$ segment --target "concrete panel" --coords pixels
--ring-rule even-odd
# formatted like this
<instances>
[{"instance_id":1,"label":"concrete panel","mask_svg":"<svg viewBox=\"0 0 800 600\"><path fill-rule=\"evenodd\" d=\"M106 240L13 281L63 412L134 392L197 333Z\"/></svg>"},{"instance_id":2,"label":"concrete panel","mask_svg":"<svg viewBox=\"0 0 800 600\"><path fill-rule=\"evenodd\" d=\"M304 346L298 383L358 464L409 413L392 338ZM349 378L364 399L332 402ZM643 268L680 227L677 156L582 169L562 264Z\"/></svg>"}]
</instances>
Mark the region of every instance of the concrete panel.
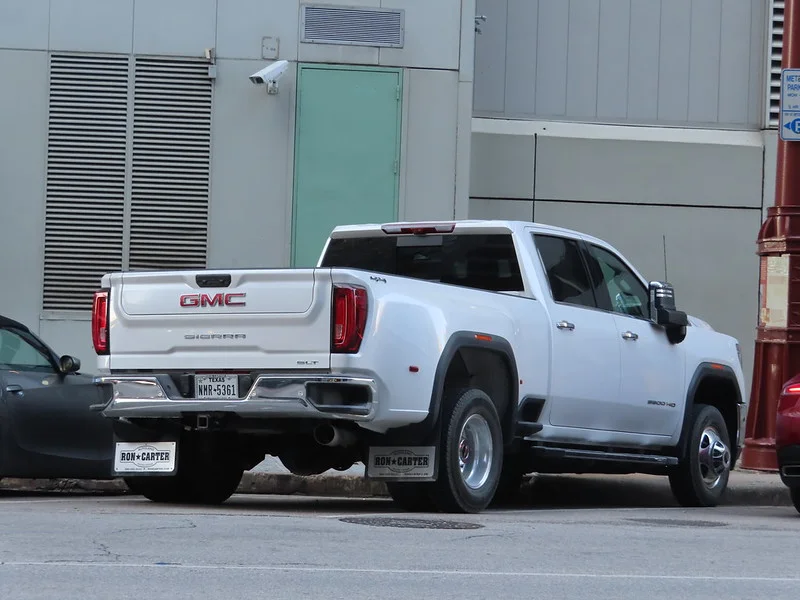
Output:
<instances>
[{"instance_id":1,"label":"concrete panel","mask_svg":"<svg viewBox=\"0 0 800 600\"><path fill-rule=\"evenodd\" d=\"M22 321L32 329L37 330L42 297L45 184L46 177L45 150L47 139L48 91L47 72L48 66L47 53L41 52L0 50L0 79L3 89L0 99L0 131L5 142L0 145L0 194L4 219L0 219L0 279L0 314Z\"/></svg>"},{"instance_id":2,"label":"concrete panel","mask_svg":"<svg viewBox=\"0 0 800 600\"><path fill-rule=\"evenodd\" d=\"M465 82L473 82L474 78L475 50L474 14L476 16L476 0L461 0L461 25L459 67L460 81Z\"/></svg>"},{"instance_id":3,"label":"concrete panel","mask_svg":"<svg viewBox=\"0 0 800 600\"><path fill-rule=\"evenodd\" d=\"M454 219L465 219L469 211L469 195L471 166L470 161L472 150L472 97L473 87L471 82L463 82L459 83L457 115L458 113L457 134Z\"/></svg>"},{"instance_id":4,"label":"concrete panel","mask_svg":"<svg viewBox=\"0 0 800 600\"><path fill-rule=\"evenodd\" d=\"M216 41L216 22L217 0L171 0L167 2L160 0L136 0L134 15L134 52L138 54L158 54L192 56L202 56L205 48L215 47Z\"/></svg>"},{"instance_id":5,"label":"concrete panel","mask_svg":"<svg viewBox=\"0 0 800 600\"><path fill-rule=\"evenodd\" d=\"M666 235L667 279L675 286L677 304L682 309L706 321L717 330L738 338L741 344L749 392L758 304L758 258L755 253L755 242L760 220L759 210L671 207L619 206L583 203L560 203L535 201L536 222L571 228L605 239L626 256L647 279L665 279L663 235ZM621 223L634 223L636 226L624 227Z\"/></svg>"},{"instance_id":6,"label":"concrete panel","mask_svg":"<svg viewBox=\"0 0 800 600\"><path fill-rule=\"evenodd\" d=\"M0 0L0 48L39 50L47 50L48 46L50 0Z\"/></svg>"},{"instance_id":7,"label":"concrete panel","mask_svg":"<svg viewBox=\"0 0 800 600\"><path fill-rule=\"evenodd\" d=\"M630 27L630 0L604 0L600 6L600 16L598 56L597 118L623 119L627 116Z\"/></svg>"},{"instance_id":8,"label":"concrete panel","mask_svg":"<svg viewBox=\"0 0 800 600\"><path fill-rule=\"evenodd\" d=\"M718 116L718 105L716 101L719 93L719 76L720 56L719 49L721 30L722 0L707 0L703 2L696 2L691 5L692 17L690 56L688 111L688 121L714 123Z\"/></svg>"},{"instance_id":9,"label":"concrete panel","mask_svg":"<svg viewBox=\"0 0 800 600\"><path fill-rule=\"evenodd\" d=\"M481 35L475 35L474 84L473 104L475 114L503 114L505 109L505 88L506 46L507 16L508 0L476 0L476 14L487 16L487 21L481 24Z\"/></svg>"},{"instance_id":10,"label":"concrete panel","mask_svg":"<svg viewBox=\"0 0 800 600\"><path fill-rule=\"evenodd\" d=\"M570 2L554 2L547 1L539 3L537 26L537 74L535 103L537 116L565 116L567 103L567 73L570 6Z\"/></svg>"},{"instance_id":11,"label":"concrete panel","mask_svg":"<svg viewBox=\"0 0 800 600\"><path fill-rule=\"evenodd\" d=\"M585 0L579 3L569 3L569 21L567 71L566 113L574 118L595 118L597 110L598 60L600 9L600 0Z\"/></svg>"},{"instance_id":12,"label":"concrete panel","mask_svg":"<svg viewBox=\"0 0 800 600\"><path fill-rule=\"evenodd\" d=\"M629 120L640 121L656 120L658 116L659 83L658 70L660 51L659 45L660 33L660 2L639 2L631 0L630 9L630 33L627 116Z\"/></svg>"},{"instance_id":13,"label":"concrete panel","mask_svg":"<svg viewBox=\"0 0 800 600\"><path fill-rule=\"evenodd\" d=\"M535 106L538 46L538 38L530 33L537 30L539 6L538 0L508 0L506 55L505 84L505 114L511 116L529 116L535 114Z\"/></svg>"},{"instance_id":14,"label":"concrete panel","mask_svg":"<svg viewBox=\"0 0 800 600\"><path fill-rule=\"evenodd\" d=\"M50 49L56 51L68 51L130 53L132 49L133 37L133 22L134 0L119 0L112 2L105 0L59 0L52 4L50 16Z\"/></svg>"},{"instance_id":15,"label":"concrete panel","mask_svg":"<svg viewBox=\"0 0 800 600\"><path fill-rule=\"evenodd\" d=\"M81 362L80 372L90 375L100 374L97 368L97 358L92 344L90 320L60 320L42 319L39 324L39 333L42 338L57 354L62 355L68 354L78 358Z\"/></svg>"},{"instance_id":16,"label":"concrete panel","mask_svg":"<svg viewBox=\"0 0 800 600\"><path fill-rule=\"evenodd\" d=\"M469 219L489 219L512 220L532 221L534 213L533 201L523 200L489 199L479 198L470 198L469 207Z\"/></svg>"},{"instance_id":17,"label":"concrete panel","mask_svg":"<svg viewBox=\"0 0 800 600\"><path fill-rule=\"evenodd\" d=\"M472 133L470 197L534 199L534 171L536 147L536 138L531 135L506 135L483 133Z\"/></svg>"},{"instance_id":18,"label":"concrete panel","mask_svg":"<svg viewBox=\"0 0 800 600\"><path fill-rule=\"evenodd\" d=\"M720 46L720 61L719 120L724 123L737 124L745 124L748 120L748 95L750 78L759 76L761 72L750 74L750 58L751 4L747 2L723 2L721 22L722 34Z\"/></svg>"},{"instance_id":19,"label":"concrete panel","mask_svg":"<svg viewBox=\"0 0 800 600\"><path fill-rule=\"evenodd\" d=\"M444 219L452 218L454 209L454 196L456 165L457 113L454 109L458 102L458 75L456 71L436 71L412 69L407 72L408 98L408 123L405 153L405 194L401 219L413 220Z\"/></svg>"},{"instance_id":20,"label":"concrete panel","mask_svg":"<svg viewBox=\"0 0 800 600\"><path fill-rule=\"evenodd\" d=\"M692 143L640 140L561 138L539 135L537 144L536 181L536 199L571 200L665 204L735 206L761 208L762 152L760 146L741 146L707 143Z\"/></svg>"},{"instance_id":21,"label":"concrete panel","mask_svg":"<svg viewBox=\"0 0 800 600\"><path fill-rule=\"evenodd\" d=\"M272 0L268 3L261 0L227 0L218 3L216 49L218 58L241 58L262 60L262 38L266 36L277 38L279 55L277 58L292 61L297 59L298 29L300 11L298 0Z\"/></svg>"},{"instance_id":22,"label":"concrete panel","mask_svg":"<svg viewBox=\"0 0 800 600\"><path fill-rule=\"evenodd\" d=\"M403 48L381 48L379 54L379 63L383 66L405 66L418 68L458 70L461 30L461 0L438 0L434 2L419 2L419 0L381 0L381 7L401 9L405 10L405 36Z\"/></svg>"},{"instance_id":23,"label":"concrete panel","mask_svg":"<svg viewBox=\"0 0 800 600\"><path fill-rule=\"evenodd\" d=\"M291 204L291 165L296 72L293 62L281 82L279 95L267 95L263 86L253 86L247 78L263 61L245 61L219 60L216 84L212 136L213 150L211 179L212 183L209 234L209 268L281 267L288 264L287 241L289 234L289 208Z\"/></svg>"},{"instance_id":24,"label":"concrete panel","mask_svg":"<svg viewBox=\"0 0 800 600\"><path fill-rule=\"evenodd\" d=\"M688 117L689 75L690 69L690 45L692 26L692 0L670 0L666 2L661 1L660 48L658 68L659 87L658 100L658 119L662 122L685 122Z\"/></svg>"}]
</instances>

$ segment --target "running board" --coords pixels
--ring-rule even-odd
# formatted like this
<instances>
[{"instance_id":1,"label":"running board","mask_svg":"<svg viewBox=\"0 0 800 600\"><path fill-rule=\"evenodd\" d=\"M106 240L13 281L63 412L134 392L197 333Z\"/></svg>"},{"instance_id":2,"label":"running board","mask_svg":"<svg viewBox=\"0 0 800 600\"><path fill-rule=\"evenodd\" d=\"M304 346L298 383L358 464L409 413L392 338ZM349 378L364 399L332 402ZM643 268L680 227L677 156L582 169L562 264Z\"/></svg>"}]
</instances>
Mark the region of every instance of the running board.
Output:
<instances>
[{"instance_id":1,"label":"running board","mask_svg":"<svg viewBox=\"0 0 800 600\"><path fill-rule=\"evenodd\" d=\"M548 457L606 461L610 462L641 463L654 465L669 466L677 465L679 461L676 457L657 455L651 455L632 453L609 452L590 450L560 448L536 446L531 449L534 453Z\"/></svg>"}]
</instances>

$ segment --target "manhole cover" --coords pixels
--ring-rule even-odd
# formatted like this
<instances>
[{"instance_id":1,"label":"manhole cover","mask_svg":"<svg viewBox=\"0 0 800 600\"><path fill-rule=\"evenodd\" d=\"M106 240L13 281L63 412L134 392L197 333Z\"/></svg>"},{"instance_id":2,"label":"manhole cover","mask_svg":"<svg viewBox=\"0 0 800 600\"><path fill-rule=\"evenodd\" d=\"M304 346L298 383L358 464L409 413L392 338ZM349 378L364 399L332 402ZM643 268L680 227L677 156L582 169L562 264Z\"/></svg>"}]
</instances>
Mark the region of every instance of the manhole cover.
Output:
<instances>
[{"instance_id":1,"label":"manhole cover","mask_svg":"<svg viewBox=\"0 0 800 600\"><path fill-rule=\"evenodd\" d=\"M429 529L447 529L451 530L464 529L478 529L484 526L474 523L453 521L434 519L409 519L386 517L348 517L339 519L343 522L380 527L410 528Z\"/></svg>"},{"instance_id":2,"label":"manhole cover","mask_svg":"<svg viewBox=\"0 0 800 600\"><path fill-rule=\"evenodd\" d=\"M630 518L626 520L648 525L652 525L668 527L718 527L727 526L727 523L713 521L691 520L667 519Z\"/></svg>"}]
</instances>

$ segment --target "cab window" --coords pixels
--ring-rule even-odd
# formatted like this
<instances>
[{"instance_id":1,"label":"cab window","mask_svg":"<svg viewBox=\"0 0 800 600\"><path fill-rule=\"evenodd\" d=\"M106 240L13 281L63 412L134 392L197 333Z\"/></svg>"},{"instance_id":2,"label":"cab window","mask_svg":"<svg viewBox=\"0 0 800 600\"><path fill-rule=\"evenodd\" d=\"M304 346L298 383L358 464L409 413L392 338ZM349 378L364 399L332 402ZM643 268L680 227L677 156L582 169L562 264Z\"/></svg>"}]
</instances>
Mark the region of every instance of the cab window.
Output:
<instances>
[{"instance_id":1,"label":"cab window","mask_svg":"<svg viewBox=\"0 0 800 600\"><path fill-rule=\"evenodd\" d=\"M20 332L9 329L0 329L0 369L17 370L40 370L51 371L53 367L48 357L38 349Z\"/></svg>"},{"instance_id":2,"label":"cab window","mask_svg":"<svg viewBox=\"0 0 800 600\"><path fill-rule=\"evenodd\" d=\"M602 278L602 283L598 288L598 303L601 308L605 308L614 312L638 318L648 318L648 290L619 257L607 250L598 246L590 244L589 249L590 260L596 261L596 269L591 269Z\"/></svg>"},{"instance_id":3,"label":"cab window","mask_svg":"<svg viewBox=\"0 0 800 600\"><path fill-rule=\"evenodd\" d=\"M555 236L535 234L534 238L537 249L546 273L553 300L556 302L592 308L596 307L596 302L589 275L581 255L579 244L576 240Z\"/></svg>"}]
</instances>

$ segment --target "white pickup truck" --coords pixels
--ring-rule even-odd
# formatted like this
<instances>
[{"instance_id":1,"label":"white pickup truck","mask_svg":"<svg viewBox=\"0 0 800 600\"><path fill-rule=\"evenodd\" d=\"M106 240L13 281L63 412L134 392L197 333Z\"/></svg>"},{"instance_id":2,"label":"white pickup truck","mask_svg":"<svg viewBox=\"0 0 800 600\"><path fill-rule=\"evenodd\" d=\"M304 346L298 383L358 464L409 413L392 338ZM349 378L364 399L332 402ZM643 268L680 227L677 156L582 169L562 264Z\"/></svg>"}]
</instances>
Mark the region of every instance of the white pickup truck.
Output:
<instances>
[{"instance_id":1,"label":"white pickup truck","mask_svg":"<svg viewBox=\"0 0 800 600\"><path fill-rule=\"evenodd\" d=\"M343 226L333 230L316 268L112 273L105 275L93 302L93 341L108 401L95 408L114 421L116 450L113 475L124 477L130 488L157 502L222 503L234 493L244 472L273 454L294 474L309 475L365 463L367 477L384 479L393 498L403 509L477 513L516 489L525 473L649 473L666 475L681 505L712 506L719 502L742 445L747 402L738 341L677 310L670 284L646 281L626 258L604 241L574 231L532 223L488 220Z\"/></svg>"}]
</instances>

